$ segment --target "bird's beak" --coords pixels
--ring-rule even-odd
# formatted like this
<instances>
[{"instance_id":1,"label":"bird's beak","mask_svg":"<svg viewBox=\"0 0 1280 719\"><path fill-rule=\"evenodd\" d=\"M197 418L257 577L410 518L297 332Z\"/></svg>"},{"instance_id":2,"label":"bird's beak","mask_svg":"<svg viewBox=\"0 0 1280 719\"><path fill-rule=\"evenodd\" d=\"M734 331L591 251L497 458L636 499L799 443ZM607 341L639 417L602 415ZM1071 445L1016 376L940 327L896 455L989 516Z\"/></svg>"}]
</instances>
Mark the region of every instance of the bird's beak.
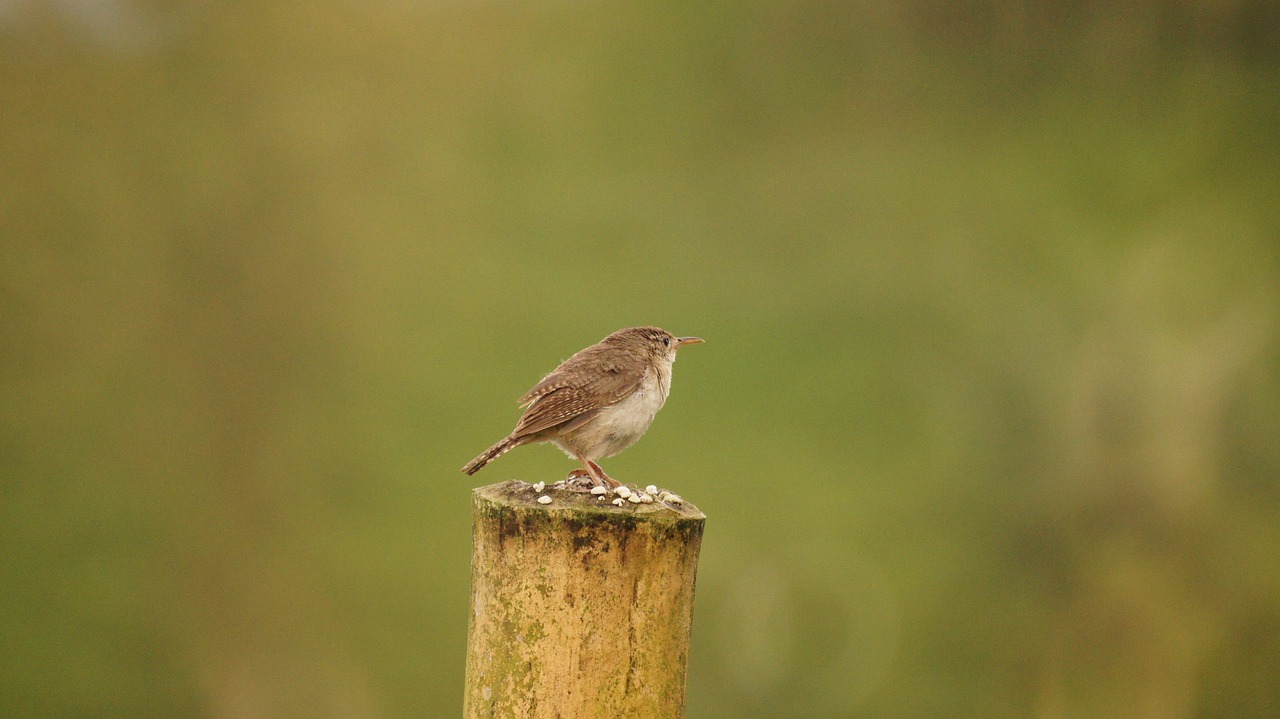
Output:
<instances>
[{"instance_id":1,"label":"bird's beak","mask_svg":"<svg viewBox=\"0 0 1280 719\"><path fill-rule=\"evenodd\" d=\"M689 344L703 343L705 341L699 337L690 336L686 337L676 338L675 346L678 347Z\"/></svg>"}]
</instances>

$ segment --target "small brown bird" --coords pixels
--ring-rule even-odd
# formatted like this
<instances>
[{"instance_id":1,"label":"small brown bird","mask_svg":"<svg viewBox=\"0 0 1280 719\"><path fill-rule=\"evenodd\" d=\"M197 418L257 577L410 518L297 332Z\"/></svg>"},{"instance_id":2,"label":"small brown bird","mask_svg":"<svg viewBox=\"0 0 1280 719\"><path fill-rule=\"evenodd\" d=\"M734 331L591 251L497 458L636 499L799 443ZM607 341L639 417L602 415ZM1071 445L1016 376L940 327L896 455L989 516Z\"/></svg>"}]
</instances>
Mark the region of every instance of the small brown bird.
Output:
<instances>
[{"instance_id":1,"label":"small brown bird","mask_svg":"<svg viewBox=\"0 0 1280 719\"><path fill-rule=\"evenodd\" d=\"M644 434L669 395L674 360L679 346L704 342L699 337L677 337L658 327L636 327L622 329L571 356L520 398L520 405L526 408L514 431L463 467L462 471L470 476L494 459L517 446L550 441L584 466L572 474L590 476L595 484L619 485L594 461L616 455L633 444Z\"/></svg>"}]
</instances>

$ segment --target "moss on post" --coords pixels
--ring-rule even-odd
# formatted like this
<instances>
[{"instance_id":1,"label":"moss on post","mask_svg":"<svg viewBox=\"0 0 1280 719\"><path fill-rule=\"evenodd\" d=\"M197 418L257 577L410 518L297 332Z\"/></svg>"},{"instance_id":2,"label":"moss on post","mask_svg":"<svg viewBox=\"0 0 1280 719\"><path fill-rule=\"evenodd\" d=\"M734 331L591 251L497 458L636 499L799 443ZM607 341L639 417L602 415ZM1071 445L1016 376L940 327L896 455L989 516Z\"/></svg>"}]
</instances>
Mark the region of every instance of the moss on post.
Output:
<instances>
[{"instance_id":1,"label":"moss on post","mask_svg":"<svg viewBox=\"0 0 1280 719\"><path fill-rule=\"evenodd\" d=\"M537 495L527 483L510 481L473 490L474 513L471 605L464 708L465 718L624 717L667 719L682 717L696 568L705 516L692 505L634 504L618 507L583 492L551 490L552 504L537 504Z\"/></svg>"}]
</instances>

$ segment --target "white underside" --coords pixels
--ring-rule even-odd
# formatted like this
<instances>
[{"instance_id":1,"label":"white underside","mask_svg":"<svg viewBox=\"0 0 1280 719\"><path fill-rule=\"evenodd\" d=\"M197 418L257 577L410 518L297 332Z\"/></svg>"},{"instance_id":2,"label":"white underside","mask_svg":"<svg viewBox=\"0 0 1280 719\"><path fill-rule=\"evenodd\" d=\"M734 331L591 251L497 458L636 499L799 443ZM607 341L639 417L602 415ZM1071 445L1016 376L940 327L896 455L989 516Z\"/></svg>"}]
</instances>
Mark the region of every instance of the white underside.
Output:
<instances>
[{"instance_id":1,"label":"white underside","mask_svg":"<svg viewBox=\"0 0 1280 719\"><path fill-rule=\"evenodd\" d=\"M649 372L639 388L632 394L620 401L599 411L596 416L566 436L554 441L571 457L575 457L575 447L593 451L582 451L588 460L597 460L614 456L632 445L644 434L665 402L670 390L671 378L671 367L660 362L658 370Z\"/></svg>"}]
</instances>

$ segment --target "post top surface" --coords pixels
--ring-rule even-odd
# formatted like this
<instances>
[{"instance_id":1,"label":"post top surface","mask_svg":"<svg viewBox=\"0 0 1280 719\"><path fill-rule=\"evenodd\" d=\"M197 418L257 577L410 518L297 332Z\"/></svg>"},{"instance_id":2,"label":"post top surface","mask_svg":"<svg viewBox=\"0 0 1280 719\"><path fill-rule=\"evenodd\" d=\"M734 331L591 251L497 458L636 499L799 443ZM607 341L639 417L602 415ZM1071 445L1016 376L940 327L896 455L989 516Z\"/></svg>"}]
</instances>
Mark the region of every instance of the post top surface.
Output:
<instances>
[{"instance_id":1,"label":"post top surface","mask_svg":"<svg viewBox=\"0 0 1280 719\"><path fill-rule=\"evenodd\" d=\"M693 504L680 498L663 500L659 498L671 493L661 489L655 496L642 489L628 488L629 493L650 496L651 502L634 502L611 491L603 495L594 495L586 490L559 482L535 492L535 485L515 479L475 488L472 492L476 497L495 504L518 510L557 513L590 514L611 517L632 517L638 520L659 521L705 521L705 515ZM542 497L550 498L550 502L539 502ZM613 502L619 499L623 500L620 506Z\"/></svg>"}]
</instances>

